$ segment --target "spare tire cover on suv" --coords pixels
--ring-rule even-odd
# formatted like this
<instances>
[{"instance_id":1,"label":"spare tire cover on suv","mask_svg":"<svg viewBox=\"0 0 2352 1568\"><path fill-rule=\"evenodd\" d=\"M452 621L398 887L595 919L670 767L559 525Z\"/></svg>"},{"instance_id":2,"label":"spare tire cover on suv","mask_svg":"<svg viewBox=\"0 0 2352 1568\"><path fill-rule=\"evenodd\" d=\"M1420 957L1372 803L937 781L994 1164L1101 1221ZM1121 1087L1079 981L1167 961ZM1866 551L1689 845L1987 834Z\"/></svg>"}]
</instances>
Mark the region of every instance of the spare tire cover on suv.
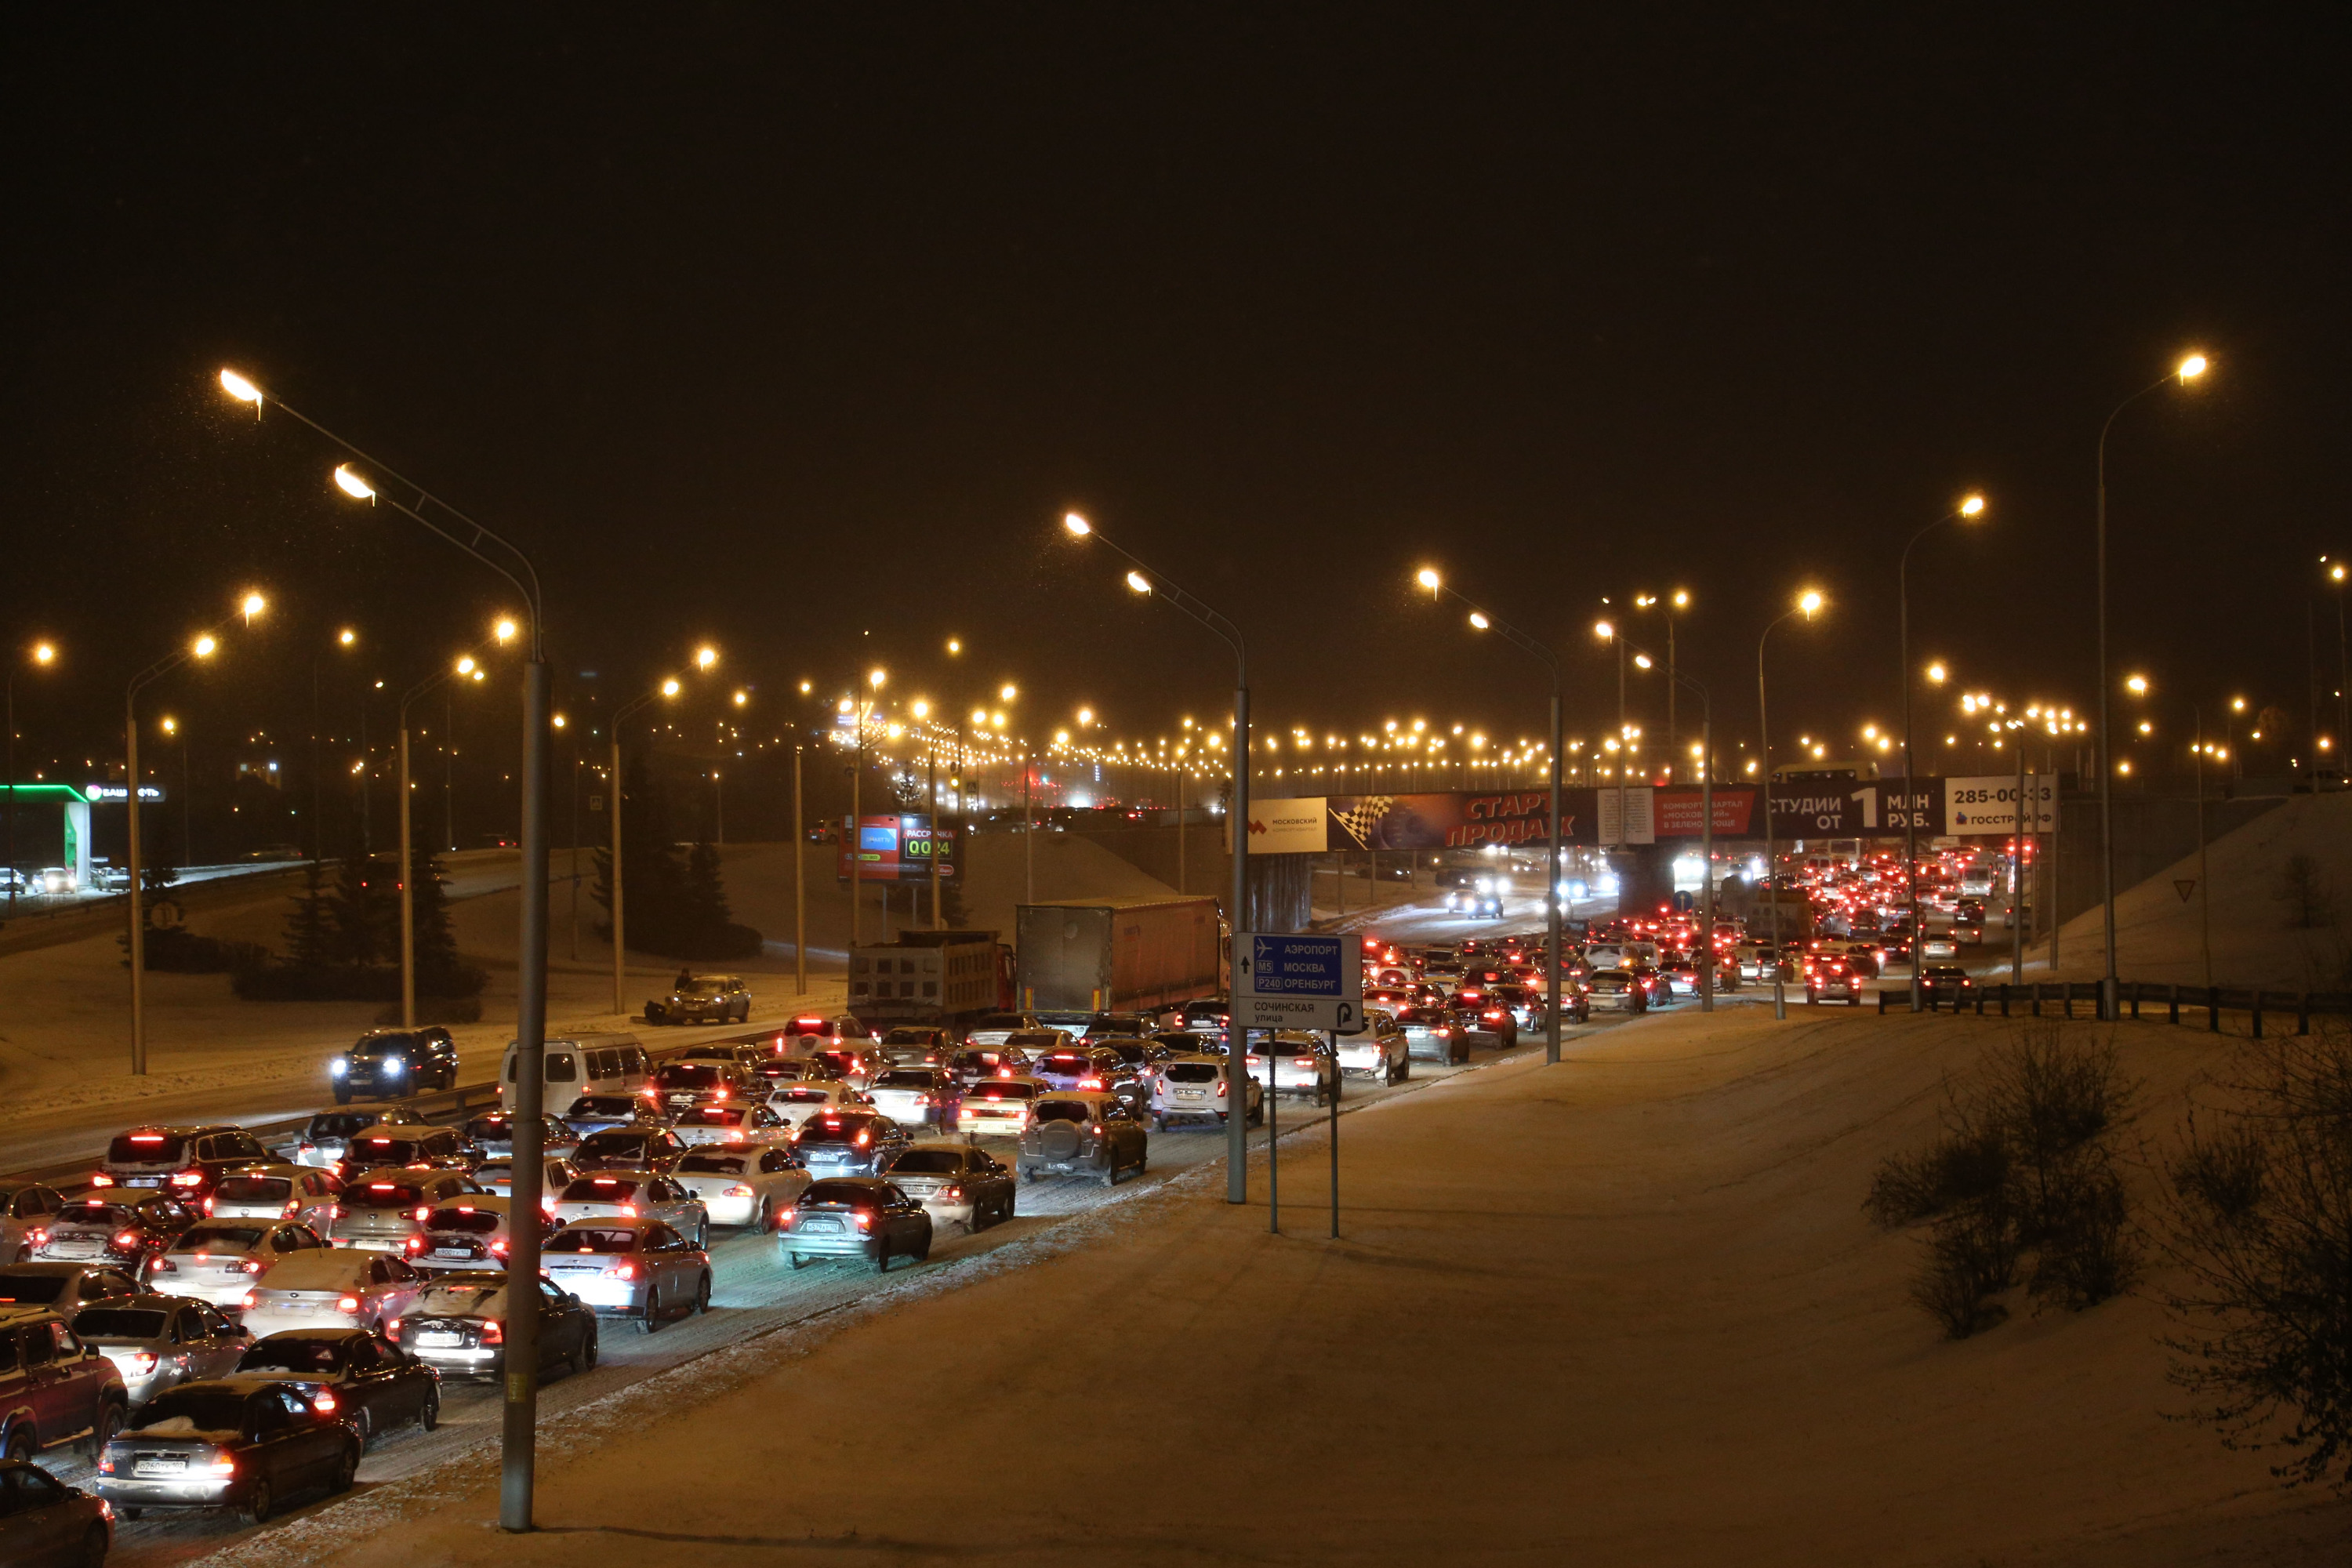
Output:
<instances>
[{"instance_id":1,"label":"spare tire cover on suv","mask_svg":"<svg viewBox=\"0 0 2352 1568\"><path fill-rule=\"evenodd\" d=\"M1081 1136L1079 1127L1073 1122L1056 1121L1044 1125L1038 1131L1037 1143L1040 1156L1047 1162L1061 1163L1074 1160L1078 1151Z\"/></svg>"}]
</instances>

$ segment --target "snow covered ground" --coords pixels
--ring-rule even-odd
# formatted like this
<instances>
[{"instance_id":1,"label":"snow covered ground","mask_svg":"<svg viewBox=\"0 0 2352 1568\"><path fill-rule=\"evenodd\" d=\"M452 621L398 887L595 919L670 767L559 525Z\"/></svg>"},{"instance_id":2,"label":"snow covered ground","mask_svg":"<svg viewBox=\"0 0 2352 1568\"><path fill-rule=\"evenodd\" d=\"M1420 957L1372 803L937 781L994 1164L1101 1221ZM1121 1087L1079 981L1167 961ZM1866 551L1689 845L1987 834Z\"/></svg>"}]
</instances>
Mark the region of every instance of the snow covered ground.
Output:
<instances>
[{"instance_id":1,"label":"snow covered ground","mask_svg":"<svg viewBox=\"0 0 2352 1568\"><path fill-rule=\"evenodd\" d=\"M1226 1206L1213 1164L959 1268L939 1268L550 1417L535 1536L495 1533L495 1470L485 1455L422 1472L239 1541L206 1561L218 1566L754 1563L801 1555L986 1563L2169 1563L2192 1561L2341 1563L2352 1503L2277 1491L2260 1455L2228 1453L2202 1428L2165 1419L2183 1400L2164 1380L2160 1269L2142 1292L2079 1315L2015 1306L2008 1324L1955 1345L1905 1299L1919 1241L1873 1230L1859 1208L1874 1162L1928 1131L1942 1075L1966 1069L2001 1030L1997 1021L1799 1011L1785 1025L1748 1005L1705 1017L1685 1009L1591 1034L1555 1068L1532 1052L1342 1120L1343 1240L1325 1236L1322 1132L1285 1142L1286 1235L1268 1235L1265 1205ZM2151 1024L2117 1031L2127 1068L2147 1081L2146 1133L2161 1144L2212 1042Z\"/></svg>"}]
</instances>

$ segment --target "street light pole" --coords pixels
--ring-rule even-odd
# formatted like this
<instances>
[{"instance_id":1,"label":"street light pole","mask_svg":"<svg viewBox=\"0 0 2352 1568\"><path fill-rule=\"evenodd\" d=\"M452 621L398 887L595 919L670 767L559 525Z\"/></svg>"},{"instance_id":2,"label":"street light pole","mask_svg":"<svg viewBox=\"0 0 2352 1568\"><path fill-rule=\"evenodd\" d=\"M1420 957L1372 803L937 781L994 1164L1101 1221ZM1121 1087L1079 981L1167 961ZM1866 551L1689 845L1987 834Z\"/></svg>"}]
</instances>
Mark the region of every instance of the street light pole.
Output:
<instances>
[{"instance_id":1,"label":"street light pole","mask_svg":"<svg viewBox=\"0 0 2352 1568\"><path fill-rule=\"evenodd\" d=\"M278 406L350 455L415 492L413 503L380 499L505 579L523 598L530 653L523 683L521 766L521 877L511 1191L513 1211L528 1215L540 1211L542 1187L549 846L547 811L551 680L543 643L544 615L536 566L517 546L281 401ZM515 1532L532 1529L540 1322L535 1310L509 1313L501 1448L500 1527ZM531 1283L540 1277L541 1237L536 1226L524 1225L512 1234L508 1266L510 1278ZM262 412L265 394L247 378L224 369L219 379L226 392ZM378 489L345 465L333 477L345 494L373 504ZM425 515L428 508L451 520L447 527Z\"/></svg>"},{"instance_id":2,"label":"street light pole","mask_svg":"<svg viewBox=\"0 0 2352 1568\"><path fill-rule=\"evenodd\" d=\"M1909 1002L1912 1013L1921 1012L1923 1003L1921 957L1925 943L1924 923L1919 908L1916 840L1916 774L1913 746L1913 682L1908 639L1907 565L1911 552L1922 537L1948 521L1982 515L1985 503L1980 496L1970 495L1948 513L1916 529L1906 543L1898 562L1899 644L1905 772L1904 802L1907 916L1910 935Z\"/></svg>"},{"instance_id":3,"label":"street light pole","mask_svg":"<svg viewBox=\"0 0 2352 1568\"><path fill-rule=\"evenodd\" d=\"M1549 818L1547 876L1544 888L1548 912L1546 1065L1557 1065L1561 1059L1561 971L1563 956L1561 808L1561 770L1563 751L1562 699L1558 656L1545 644L1487 612L1449 586L1433 568L1423 568L1415 580L1435 597L1447 595L1466 608L1469 626L1479 631L1492 630L1544 665L1549 676L1549 749L1548 756Z\"/></svg>"},{"instance_id":4,"label":"street light pole","mask_svg":"<svg viewBox=\"0 0 2352 1568\"><path fill-rule=\"evenodd\" d=\"M2114 1022L2118 1015L2115 865L2112 818L2113 761L2111 752L2108 626L2107 491L2105 461L2105 441L2117 416L2129 405L2177 378L2183 385L2203 373L2209 362L2200 354L2190 354L2172 371L2116 404L2101 427L2096 454L2096 623L2098 696L2096 752L2099 773L2100 857L2105 953L2097 1011L2101 1020Z\"/></svg>"},{"instance_id":5,"label":"street light pole","mask_svg":"<svg viewBox=\"0 0 2352 1568\"><path fill-rule=\"evenodd\" d=\"M1771 810L1772 767L1770 761L1769 717L1765 654L1770 635L1782 622L1801 615L1809 620L1822 606L1823 600L1820 593L1809 591L1801 595L1797 605L1769 622L1759 637L1757 670L1759 719L1760 798L1765 826L1766 849L1763 887L1768 901L1772 952L1774 1015L1777 1021L1786 1017L1784 954L1781 950L1779 899L1774 867L1776 855Z\"/></svg>"},{"instance_id":6,"label":"street light pole","mask_svg":"<svg viewBox=\"0 0 2352 1568\"><path fill-rule=\"evenodd\" d=\"M1678 684L1693 689L1702 700L1702 738L1700 745L1700 765L1702 790L1702 891L1698 968L1702 1013L1714 1011L1715 953L1713 937L1715 898L1712 796L1711 697L1706 686L1692 677L1682 676L1669 665L1669 689ZM1654 657L1638 648L1630 648L1621 633L1617 637L1622 655L1630 651L1637 667L1646 669L1654 668Z\"/></svg>"},{"instance_id":7,"label":"street light pole","mask_svg":"<svg viewBox=\"0 0 2352 1568\"><path fill-rule=\"evenodd\" d=\"M413 848L410 706L416 698L457 676L482 679L476 658L481 647L460 657L449 669L440 670L404 693L397 710L397 739L400 920L403 1027L416 1026L414 889L415 881ZM499 640L512 635L511 622L501 626Z\"/></svg>"},{"instance_id":8,"label":"street light pole","mask_svg":"<svg viewBox=\"0 0 2352 1568\"><path fill-rule=\"evenodd\" d=\"M1232 889L1229 913L1228 1033L1225 1077L1231 1111L1227 1117L1228 1169L1227 1202L1237 1205L1246 1202L1247 1119L1246 1030L1239 1013L1245 914L1249 781L1251 753L1248 678L1244 638L1234 623L1094 530L1085 518L1074 511L1066 515L1063 525L1073 537L1095 539L1132 564L1124 581L1138 595L1157 595L1228 643L1236 659L1233 747L1233 792L1226 822L1232 844Z\"/></svg>"}]
</instances>

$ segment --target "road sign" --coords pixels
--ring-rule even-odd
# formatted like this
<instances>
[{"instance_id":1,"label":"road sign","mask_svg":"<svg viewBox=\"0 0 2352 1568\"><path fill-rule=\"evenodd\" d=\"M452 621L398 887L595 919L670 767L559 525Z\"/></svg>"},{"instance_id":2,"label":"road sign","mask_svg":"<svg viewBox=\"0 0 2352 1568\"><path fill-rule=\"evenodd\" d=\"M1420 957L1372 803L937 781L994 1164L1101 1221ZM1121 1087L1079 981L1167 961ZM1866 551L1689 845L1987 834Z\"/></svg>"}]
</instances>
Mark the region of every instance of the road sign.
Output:
<instances>
[{"instance_id":1,"label":"road sign","mask_svg":"<svg viewBox=\"0 0 2352 1568\"><path fill-rule=\"evenodd\" d=\"M2196 879L2175 879L2173 884L2181 900L2185 903L2190 899L2197 884Z\"/></svg>"},{"instance_id":2,"label":"road sign","mask_svg":"<svg viewBox=\"0 0 2352 1568\"><path fill-rule=\"evenodd\" d=\"M1236 1022L1245 1027L1360 1032L1363 1026L1361 941L1355 935L1264 934L1244 932L1234 938L1240 945L1238 983L1233 999Z\"/></svg>"}]
</instances>

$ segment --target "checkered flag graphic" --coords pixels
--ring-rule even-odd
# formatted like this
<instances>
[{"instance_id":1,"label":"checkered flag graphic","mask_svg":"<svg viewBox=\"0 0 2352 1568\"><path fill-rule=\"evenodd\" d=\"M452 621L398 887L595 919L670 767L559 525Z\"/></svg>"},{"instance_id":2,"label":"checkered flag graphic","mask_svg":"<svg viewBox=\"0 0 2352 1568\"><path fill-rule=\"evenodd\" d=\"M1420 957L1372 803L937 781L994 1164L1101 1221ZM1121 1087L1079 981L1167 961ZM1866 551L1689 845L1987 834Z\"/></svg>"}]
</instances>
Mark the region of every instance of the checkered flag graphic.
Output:
<instances>
[{"instance_id":1,"label":"checkered flag graphic","mask_svg":"<svg viewBox=\"0 0 2352 1568\"><path fill-rule=\"evenodd\" d=\"M1345 811L1334 810L1330 814L1341 829L1347 833L1360 848L1370 847L1373 832L1393 804L1394 797L1385 796L1360 797L1354 805Z\"/></svg>"}]
</instances>

